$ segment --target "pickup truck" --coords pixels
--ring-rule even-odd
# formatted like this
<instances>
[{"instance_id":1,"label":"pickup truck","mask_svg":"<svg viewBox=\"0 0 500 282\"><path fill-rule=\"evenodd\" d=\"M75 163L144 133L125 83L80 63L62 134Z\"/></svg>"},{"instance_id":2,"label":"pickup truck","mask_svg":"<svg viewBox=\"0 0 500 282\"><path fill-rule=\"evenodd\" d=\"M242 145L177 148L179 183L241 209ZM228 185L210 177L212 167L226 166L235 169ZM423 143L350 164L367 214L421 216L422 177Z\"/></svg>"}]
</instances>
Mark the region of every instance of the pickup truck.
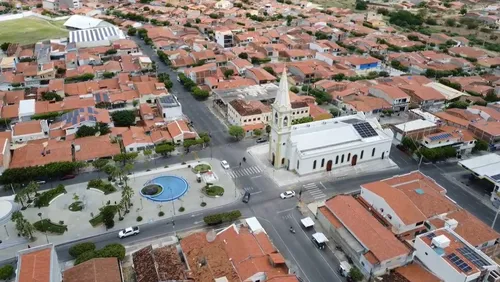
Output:
<instances>
[{"instance_id":1,"label":"pickup truck","mask_svg":"<svg viewBox=\"0 0 500 282\"><path fill-rule=\"evenodd\" d=\"M118 233L118 236L120 239L125 238L130 236L139 234L140 232L139 227L135 226L133 227L129 227L122 230Z\"/></svg>"}]
</instances>

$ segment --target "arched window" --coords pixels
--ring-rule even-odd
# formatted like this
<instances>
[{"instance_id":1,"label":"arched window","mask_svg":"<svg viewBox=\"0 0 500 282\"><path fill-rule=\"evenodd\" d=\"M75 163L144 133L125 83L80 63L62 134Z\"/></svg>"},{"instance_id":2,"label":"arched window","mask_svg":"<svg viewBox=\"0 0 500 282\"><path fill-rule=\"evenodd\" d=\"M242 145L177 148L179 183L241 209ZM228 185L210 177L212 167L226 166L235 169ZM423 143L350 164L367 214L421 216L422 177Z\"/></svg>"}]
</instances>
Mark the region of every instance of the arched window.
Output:
<instances>
[{"instance_id":1,"label":"arched window","mask_svg":"<svg viewBox=\"0 0 500 282\"><path fill-rule=\"evenodd\" d=\"M377 149L373 148L372 151L372 156L373 158L375 154L375 150Z\"/></svg>"},{"instance_id":2,"label":"arched window","mask_svg":"<svg viewBox=\"0 0 500 282\"><path fill-rule=\"evenodd\" d=\"M351 155L352 154L348 153L347 160L348 161L350 161Z\"/></svg>"},{"instance_id":3,"label":"arched window","mask_svg":"<svg viewBox=\"0 0 500 282\"><path fill-rule=\"evenodd\" d=\"M336 156L336 159L335 164L338 164L339 158L339 156Z\"/></svg>"},{"instance_id":4,"label":"arched window","mask_svg":"<svg viewBox=\"0 0 500 282\"><path fill-rule=\"evenodd\" d=\"M284 127L288 126L288 118L286 115L283 120L283 125Z\"/></svg>"},{"instance_id":5,"label":"arched window","mask_svg":"<svg viewBox=\"0 0 500 282\"><path fill-rule=\"evenodd\" d=\"M364 150L362 150L360 155L360 159L363 159Z\"/></svg>"},{"instance_id":6,"label":"arched window","mask_svg":"<svg viewBox=\"0 0 500 282\"><path fill-rule=\"evenodd\" d=\"M285 162L285 158L282 158L281 163L283 166Z\"/></svg>"},{"instance_id":7,"label":"arched window","mask_svg":"<svg viewBox=\"0 0 500 282\"><path fill-rule=\"evenodd\" d=\"M322 169L324 166L325 160L323 157L321 164Z\"/></svg>"},{"instance_id":8,"label":"arched window","mask_svg":"<svg viewBox=\"0 0 500 282\"><path fill-rule=\"evenodd\" d=\"M344 161L344 153L341 157L341 163L345 162Z\"/></svg>"},{"instance_id":9,"label":"arched window","mask_svg":"<svg viewBox=\"0 0 500 282\"><path fill-rule=\"evenodd\" d=\"M316 169L316 160L314 160L313 163L313 169Z\"/></svg>"},{"instance_id":10,"label":"arched window","mask_svg":"<svg viewBox=\"0 0 500 282\"><path fill-rule=\"evenodd\" d=\"M275 123L277 126L278 122L278 115L279 114L275 113Z\"/></svg>"}]
</instances>

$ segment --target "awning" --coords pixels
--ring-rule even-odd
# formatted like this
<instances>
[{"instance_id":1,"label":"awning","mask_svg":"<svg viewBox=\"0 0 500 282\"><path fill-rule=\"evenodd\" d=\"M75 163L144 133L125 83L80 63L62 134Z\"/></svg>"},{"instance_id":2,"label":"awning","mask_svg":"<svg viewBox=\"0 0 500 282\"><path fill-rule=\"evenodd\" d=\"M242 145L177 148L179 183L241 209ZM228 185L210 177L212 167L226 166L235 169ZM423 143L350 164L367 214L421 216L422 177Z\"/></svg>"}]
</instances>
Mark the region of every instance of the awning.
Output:
<instances>
[{"instance_id":1,"label":"awning","mask_svg":"<svg viewBox=\"0 0 500 282\"><path fill-rule=\"evenodd\" d=\"M324 243L329 241L325 235L322 233L318 232L312 235L312 236L316 241L316 242L320 243Z\"/></svg>"},{"instance_id":2,"label":"awning","mask_svg":"<svg viewBox=\"0 0 500 282\"><path fill-rule=\"evenodd\" d=\"M308 217L301 219L301 221L304 226L305 227L307 228L312 226L314 225L314 221L309 217Z\"/></svg>"}]
</instances>

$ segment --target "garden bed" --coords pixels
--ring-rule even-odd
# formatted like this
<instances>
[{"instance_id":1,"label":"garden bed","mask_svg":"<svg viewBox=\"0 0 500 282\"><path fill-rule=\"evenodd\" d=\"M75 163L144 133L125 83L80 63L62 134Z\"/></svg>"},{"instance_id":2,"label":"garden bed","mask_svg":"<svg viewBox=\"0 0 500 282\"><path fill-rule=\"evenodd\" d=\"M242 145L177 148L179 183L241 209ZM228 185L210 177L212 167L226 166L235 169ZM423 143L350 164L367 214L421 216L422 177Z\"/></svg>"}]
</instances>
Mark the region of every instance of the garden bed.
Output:
<instances>
[{"instance_id":1,"label":"garden bed","mask_svg":"<svg viewBox=\"0 0 500 282\"><path fill-rule=\"evenodd\" d=\"M154 184L149 184L141 189L141 194L145 196L148 196L153 197L160 194L163 190L163 189L160 185Z\"/></svg>"},{"instance_id":2,"label":"garden bed","mask_svg":"<svg viewBox=\"0 0 500 282\"><path fill-rule=\"evenodd\" d=\"M205 173L211 170L211 166L207 164L199 164L194 167L194 171L198 173Z\"/></svg>"},{"instance_id":3,"label":"garden bed","mask_svg":"<svg viewBox=\"0 0 500 282\"><path fill-rule=\"evenodd\" d=\"M41 232L48 232L60 235L64 233L64 232L68 230L67 226L63 224L57 224L50 221L50 219L44 219L34 223L33 225L35 229Z\"/></svg>"},{"instance_id":4,"label":"garden bed","mask_svg":"<svg viewBox=\"0 0 500 282\"><path fill-rule=\"evenodd\" d=\"M220 186L210 186L208 187L203 187L202 190L203 193L210 197L218 197L223 196L224 192L224 188L223 188Z\"/></svg>"},{"instance_id":5,"label":"garden bed","mask_svg":"<svg viewBox=\"0 0 500 282\"><path fill-rule=\"evenodd\" d=\"M35 207L45 207L49 206L53 199L54 199L59 196L59 195L64 194L67 192L64 187L65 186L60 184L55 188L54 188L42 193L41 195L36 198L34 203Z\"/></svg>"},{"instance_id":6,"label":"garden bed","mask_svg":"<svg viewBox=\"0 0 500 282\"><path fill-rule=\"evenodd\" d=\"M101 213L100 211L100 213L91 219L90 218L89 223L93 226L91 227L95 227L101 224L103 224L103 217ZM117 211L116 207L117 206L111 205L115 207L114 212L116 215ZM99 208L102 209L104 208Z\"/></svg>"},{"instance_id":7,"label":"garden bed","mask_svg":"<svg viewBox=\"0 0 500 282\"><path fill-rule=\"evenodd\" d=\"M101 179L94 179L90 181L89 180L87 187L87 189L93 188L101 191L106 195L110 194L117 191L117 189L110 183L108 183L104 181Z\"/></svg>"},{"instance_id":8,"label":"garden bed","mask_svg":"<svg viewBox=\"0 0 500 282\"><path fill-rule=\"evenodd\" d=\"M69 210L74 212L83 210L84 205L82 201L77 201L70 204L69 209Z\"/></svg>"}]
</instances>

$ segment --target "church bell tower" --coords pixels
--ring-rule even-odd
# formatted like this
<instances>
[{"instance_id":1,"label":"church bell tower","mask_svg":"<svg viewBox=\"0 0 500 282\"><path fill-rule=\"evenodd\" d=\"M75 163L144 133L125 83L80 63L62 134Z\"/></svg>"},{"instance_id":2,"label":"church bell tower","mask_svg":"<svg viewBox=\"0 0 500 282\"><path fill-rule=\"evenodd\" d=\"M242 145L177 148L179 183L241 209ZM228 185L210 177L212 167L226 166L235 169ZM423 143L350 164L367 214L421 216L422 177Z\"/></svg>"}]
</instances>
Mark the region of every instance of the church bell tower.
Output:
<instances>
[{"instance_id":1,"label":"church bell tower","mask_svg":"<svg viewBox=\"0 0 500 282\"><path fill-rule=\"evenodd\" d=\"M289 90L286 72L286 67L283 71L280 81L279 88L275 101L272 105L272 116L270 122L271 130L269 144L269 159L272 165L277 169L288 165L289 160L287 159L286 152L286 143L288 142L291 129L292 117L292 109L290 101Z\"/></svg>"}]
</instances>

